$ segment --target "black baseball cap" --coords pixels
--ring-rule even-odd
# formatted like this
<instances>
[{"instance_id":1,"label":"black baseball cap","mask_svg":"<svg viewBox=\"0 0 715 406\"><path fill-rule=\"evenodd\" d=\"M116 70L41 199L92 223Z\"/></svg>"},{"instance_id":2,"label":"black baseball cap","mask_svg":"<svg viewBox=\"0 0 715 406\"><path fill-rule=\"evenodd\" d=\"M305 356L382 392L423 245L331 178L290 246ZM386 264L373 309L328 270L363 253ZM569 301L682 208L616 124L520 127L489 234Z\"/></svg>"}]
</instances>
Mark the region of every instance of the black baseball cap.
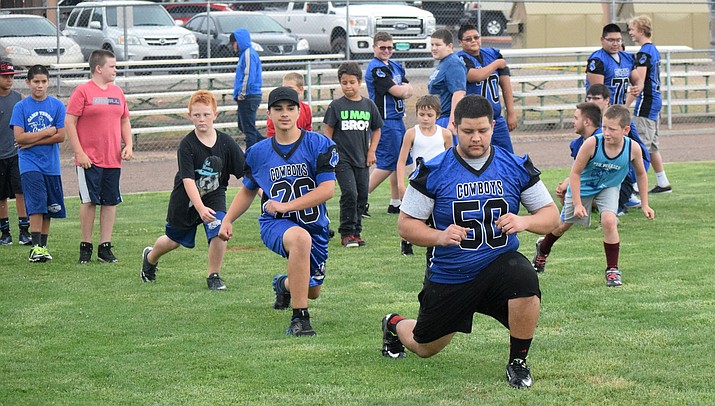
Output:
<instances>
[{"instance_id":1,"label":"black baseball cap","mask_svg":"<svg viewBox=\"0 0 715 406\"><path fill-rule=\"evenodd\" d=\"M271 91L268 98L268 109L276 103L280 101L286 100L291 102L296 105L300 105L300 103L297 92L293 89L288 87L278 87Z\"/></svg>"},{"instance_id":2,"label":"black baseball cap","mask_svg":"<svg viewBox=\"0 0 715 406\"><path fill-rule=\"evenodd\" d=\"M14 70L14 66L9 62L4 61L0 61L0 75L12 75L20 73Z\"/></svg>"}]
</instances>

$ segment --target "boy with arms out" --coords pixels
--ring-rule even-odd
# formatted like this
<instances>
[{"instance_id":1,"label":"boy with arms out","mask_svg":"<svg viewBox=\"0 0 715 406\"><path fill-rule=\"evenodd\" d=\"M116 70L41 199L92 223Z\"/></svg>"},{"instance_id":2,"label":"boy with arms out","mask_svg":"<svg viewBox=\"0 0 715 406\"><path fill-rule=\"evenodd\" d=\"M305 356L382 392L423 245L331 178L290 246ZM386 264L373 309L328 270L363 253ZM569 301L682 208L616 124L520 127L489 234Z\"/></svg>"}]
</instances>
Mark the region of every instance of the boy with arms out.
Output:
<instances>
[{"instance_id":1,"label":"boy with arms out","mask_svg":"<svg viewBox=\"0 0 715 406\"><path fill-rule=\"evenodd\" d=\"M22 100L22 96L19 92L12 90L15 74L20 73L15 71L13 65L8 62L0 61L0 234L0 245L12 245L12 238L10 230L8 207L8 199L16 198L16 209L18 217L19 231L19 244L28 246L31 242L29 231L29 220L27 216L22 190L20 173L18 163L18 153L13 132L10 123L13 107Z\"/></svg>"},{"instance_id":2,"label":"boy with arms out","mask_svg":"<svg viewBox=\"0 0 715 406\"><path fill-rule=\"evenodd\" d=\"M452 146L452 134L447 130L435 124L441 110L438 96L424 95L416 101L416 111L418 124L406 131L397 164L397 172L398 189L402 198L405 192L405 175L407 164L407 160L410 155L425 162L433 158ZM412 244L405 240L401 241L401 255L413 255Z\"/></svg>"},{"instance_id":3,"label":"boy with arms out","mask_svg":"<svg viewBox=\"0 0 715 406\"><path fill-rule=\"evenodd\" d=\"M246 154L246 167L243 187L239 190L228 211L221 226L219 237L225 240L232 238L232 223L249 208L259 188L263 190L262 199L262 213L259 218L261 238L266 246L274 252L288 259L287 274L276 275L272 281L276 295L274 309L287 309L292 299L293 310L289 327L285 333L295 336L312 336L316 334L311 325L308 309L308 299L318 298L325 275L325 264L328 258L329 226L325 202L333 197L335 182L335 167L338 161L338 153L334 143L323 135L296 128L300 103L297 93L292 89L279 86L268 95L268 115L274 122L276 133L274 137L255 144Z\"/></svg>"},{"instance_id":4,"label":"boy with arms out","mask_svg":"<svg viewBox=\"0 0 715 406\"><path fill-rule=\"evenodd\" d=\"M639 145L626 136L630 130L630 113L623 105L616 105L608 108L603 117L603 134L587 138L579 150L571 170L569 183L559 225L537 242L537 253L543 257L541 268L545 267L546 261L553 245L576 222L587 226L590 222L591 205L595 204L600 213L604 239L604 247L607 263L605 274L607 287L617 287L622 285L621 274L618 267L620 244L616 214L618 205L619 187L627 175L631 162L635 168L639 190L647 190L647 177ZM647 194L643 193L641 208L647 219L654 219L654 211L649 207Z\"/></svg>"},{"instance_id":5,"label":"boy with arms out","mask_svg":"<svg viewBox=\"0 0 715 406\"><path fill-rule=\"evenodd\" d=\"M29 69L26 81L31 93L30 97L24 99L14 106L10 123L13 128L14 136L19 147L18 160L25 203L30 219L30 227L32 248L29 257L29 262L44 262L53 259L46 247L52 218L66 218L61 177L59 144L65 140L65 108L61 101L47 94L49 83L49 72L44 66L36 65Z\"/></svg>"},{"instance_id":6,"label":"boy with arms out","mask_svg":"<svg viewBox=\"0 0 715 406\"><path fill-rule=\"evenodd\" d=\"M67 135L73 148L80 192L80 216L81 238L79 264L91 262L93 248L92 239L96 210L96 206L100 204L100 243L98 251L98 261L110 263L119 261L112 251L111 239L116 215L116 206L122 202L120 190L120 180L122 160L131 160L133 153L133 143L128 109L122 89L112 83L116 77L116 59L113 53L107 50L94 50L90 56L89 63L92 77L90 81L77 87L71 95L67 109Z\"/></svg>"},{"instance_id":7,"label":"boy with arms out","mask_svg":"<svg viewBox=\"0 0 715 406\"><path fill-rule=\"evenodd\" d=\"M360 95L359 90L362 79L362 71L356 62L345 62L338 67L338 76L344 96L331 102L325 113L324 120L325 126L324 131L326 136L335 142L341 159L334 171L341 191L340 206L340 222L339 231L342 245L347 248L364 246L365 242L361 239L362 217L368 201L369 183L369 167L376 162L376 151L380 139L383 122L377 107L373 101Z\"/></svg>"},{"instance_id":8,"label":"boy with arms out","mask_svg":"<svg viewBox=\"0 0 715 406\"><path fill-rule=\"evenodd\" d=\"M167 253L181 246L192 249L195 245L196 226L203 224L209 246L208 253L208 273L207 282L209 290L223 290L227 289L219 275L227 244L223 239L216 238L223 218L226 212L226 190L231 173L239 180L243 175L245 160L244 155L238 144L228 135L214 129L213 123L218 114L216 100L211 91L199 90L192 95L188 104L189 117L195 128L180 143L177 154L179 169L175 178L173 190L170 197L165 235L158 238L153 247L146 247L142 253L143 263L140 275L143 282L153 282L156 278L157 265L160 258Z\"/></svg>"},{"instance_id":9,"label":"boy with arms out","mask_svg":"<svg viewBox=\"0 0 715 406\"><path fill-rule=\"evenodd\" d=\"M490 144L494 125L491 103L481 96L469 95L460 100L454 112L455 125L459 138L458 144L426 163L421 162L412 177L404 198L398 222L398 230L401 236L417 245L429 247L429 259L423 289L419 295L420 308L417 320L407 319L397 314L388 314L383 319L383 356L402 359L405 347L421 357L429 357L438 353L449 344L456 332L471 333L473 313L481 313L493 317L509 329L511 349L506 371L508 383L517 388L531 387L532 380L526 360L539 316L541 295L538 278L529 261L518 251L519 243L516 233L526 231L540 233L558 224L558 211L529 158L516 156ZM517 215L522 203L531 215Z\"/></svg>"},{"instance_id":10,"label":"boy with arms out","mask_svg":"<svg viewBox=\"0 0 715 406\"><path fill-rule=\"evenodd\" d=\"M282 78L282 86L291 88L296 91L301 99L304 91L304 78L301 74L294 72L289 72ZM312 111L310 106L301 100L300 105L300 115L297 121L296 126L301 129L312 131ZM273 122L269 117L267 120L267 137L270 138L275 135L275 130Z\"/></svg>"}]
</instances>

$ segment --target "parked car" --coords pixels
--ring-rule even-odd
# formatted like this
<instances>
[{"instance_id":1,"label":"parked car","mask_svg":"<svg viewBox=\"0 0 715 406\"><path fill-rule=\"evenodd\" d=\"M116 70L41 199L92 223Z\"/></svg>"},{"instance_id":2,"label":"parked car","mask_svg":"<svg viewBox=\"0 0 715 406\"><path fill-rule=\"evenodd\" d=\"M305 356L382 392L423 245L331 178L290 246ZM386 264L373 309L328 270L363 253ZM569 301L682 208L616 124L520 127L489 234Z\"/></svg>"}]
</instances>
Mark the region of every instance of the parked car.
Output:
<instances>
[{"instance_id":1,"label":"parked car","mask_svg":"<svg viewBox=\"0 0 715 406\"><path fill-rule=\"evenodd\" d=\"M260 56L301 55L308 54L309 46L307 41L292 34L271 17L257 12L233 11L207 14L203 13L198 14L186 23L185 27L195 34L199 47L200 57L208 57L208 44L210 39L211 57L231 57L237 55L229 43L229 35L239 28L245 28L250 32L253 46Z\"/></svg>"},{"instance_id":2,"label":"parked car","mask_svg":"<svg viewBox=\"0 0 715 406\"><path fill-rule=\"evenodd\" d=\"M199 51L195 36L188 30L178 27L167 11L161 5L146 1L109 0L98 2L82 2L75 7L67 21L65 32L79 44L85 57L88 58L92 51L99 48L111 50L119 60L130 60L134 61L149 60L191 59L198 58Z\"/></svg>"},{"instance_id":3,"label":"parked car","mask_svg":"<svg viewBox=\"0 0 715 406\"><path fill-rule=\"evenodd\" d=\"M80 47L77 43L70 38L64 36L50 21L43 17L34 15L10 14L0 16L0 59L8 61L14 65L16 69L25 69L37 64L47 66L56 63L80 63L84 61Z\"/></svg>"},{"instance_id":4,"label":"parked car","mask_svg":"<svg viewBox=\"0 0 715 406\"><path fill-rule=\"evenodd\" d=\"M465 2L457 1L440 1L419 0L408 3L409 4L430 12L434 15L437 24L442 25L460 25L468 19L468 15L465 10Z\"/></svg>"},{"instance_id":5,"label":"parked car","mask_svg":"<svg viewBox=\"0 0 715 406\"><path fill-rule=\"evenodd\" d=\"M163 5L175 21L178 20L185 23L197 14L207 11L207 6L209 6L211 12L218 11L231 11L232 9L230 5L222 3L165 3Z\"/></svg>"},{"instance_id":6,"label":"parked car","mask_svg":"<svg viewBox=\"0 0 715 406\"><path fill-rule=\"evenodd\" d=\"M483 36L498 36L503 35L507 28L507 24L510 19L514 3L512 2L484 2L466 2L466 8L469 18L469 22L478 26L478 13L481 13L481 27L480 34Z\"/></svg>"}]
</instances>

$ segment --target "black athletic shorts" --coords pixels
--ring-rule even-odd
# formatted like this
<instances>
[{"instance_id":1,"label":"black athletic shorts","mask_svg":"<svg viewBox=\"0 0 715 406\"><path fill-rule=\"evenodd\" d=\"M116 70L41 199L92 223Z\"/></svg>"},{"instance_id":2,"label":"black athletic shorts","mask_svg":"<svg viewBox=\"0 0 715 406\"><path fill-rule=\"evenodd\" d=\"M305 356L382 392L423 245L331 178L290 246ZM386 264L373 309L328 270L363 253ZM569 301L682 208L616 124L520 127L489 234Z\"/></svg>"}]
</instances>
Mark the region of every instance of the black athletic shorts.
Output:
<instances>
[{"instance_id":1,"label":"black athletic shorts","mask_svg":"<svg viewBox=\"0 0 715 406\"><path fill-rule=\"evenodd\" d=\"M17 155L4 159L0 159L0 200L11 199L15 198L15 194L22 194L21 180L18 163L18 156Z\"/></svg>"},{"instance_id":2,"label":"black athletic shorts","mask_svg":"<svg viewBox=\"0 0 715 406\"><path fill-rule=\"evenodd\" d=\"M537 275L530 261L519 252L510 252L500 256L482 271L471 281L460 284L442 284L425 280L423 289L419 294L420 307L416 325L413 332L414 338L418 343L428 343L455 332L471 333L473 313L481 313L492 317L508 328L508 300L516 298L536 296L541 297Z\"/></svg>"}]
</instances>

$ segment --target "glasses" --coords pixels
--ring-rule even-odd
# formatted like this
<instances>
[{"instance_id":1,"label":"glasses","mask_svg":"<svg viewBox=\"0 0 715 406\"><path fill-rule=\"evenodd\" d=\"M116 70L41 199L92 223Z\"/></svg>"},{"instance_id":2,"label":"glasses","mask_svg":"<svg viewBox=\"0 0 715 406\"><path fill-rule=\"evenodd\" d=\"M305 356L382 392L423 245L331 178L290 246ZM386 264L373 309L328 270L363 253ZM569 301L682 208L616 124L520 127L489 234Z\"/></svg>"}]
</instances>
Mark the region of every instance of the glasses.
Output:
<instances>
[{"instance_id":1,"label":"glasses","mask_svg":"<svg viewBox=\"0 0 715 406\"><path fill-rule=\"evenodd\" d=\"M394 47L392 46L379 46L378 49L382 51L390 51L394 50Z\"/></svg>"},{"instance_id":2,"label":"glasses","mask_svg":"<svg viewBox=\"0 0 715 406\"><path fill-rule=\"evenodd\" d=\"M479 36L476 36L472 37L463 37L462 40L464 42L471 42L479 40L480 38Z\"/></svg>"},{"instance_id":3,"label":"glasses","mask_svg":"<svg viewBox=\"0 0 715 406\"><path fill-rule=\"evenodd\" d=\"M613 44L618 44L623 42L623 39L621 38L602 38L607 42Z\"/></svg>"}]
</instances>

